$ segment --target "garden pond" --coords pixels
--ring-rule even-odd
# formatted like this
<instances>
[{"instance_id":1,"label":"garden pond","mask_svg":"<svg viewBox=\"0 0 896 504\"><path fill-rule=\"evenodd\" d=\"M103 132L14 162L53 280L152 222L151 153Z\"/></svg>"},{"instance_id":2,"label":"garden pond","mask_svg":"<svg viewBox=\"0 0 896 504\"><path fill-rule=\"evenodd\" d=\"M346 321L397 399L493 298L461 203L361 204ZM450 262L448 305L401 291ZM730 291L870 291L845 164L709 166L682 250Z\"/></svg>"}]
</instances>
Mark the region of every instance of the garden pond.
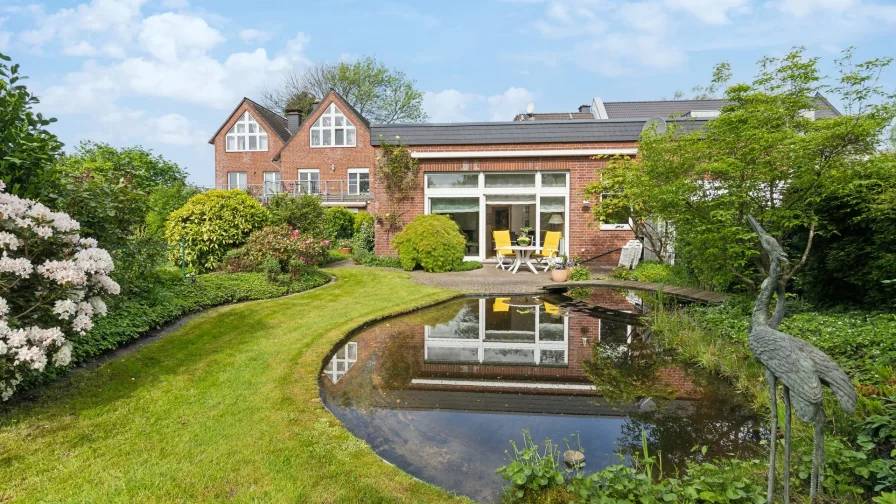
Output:
<instances>
[{"instance_id":1,"label":"garden pond","mask_svg":"<svg viewBox=\"0 0 896 504\"><path fill-rule=\"evenodd\" d=\"M484 503L500 500L503 481L494 470L508 462L509 440L521 441L521 432L527 428L537 444L547 437L562 444L578 432L589 472L641 451L641 432L645 431L650 453L661 455L665 467L682 465L688 459L750 454L755 450L762 433L758 419L728 383L679 362L642 324L637 296L612 290L594 288L577 300L561 295L460 298L365 327L340 344L326 360L320 376L321 399L354 435L368 442L381 457L422 480ZM706 453L692 450L697 446L708 446Z\"/></svg>"}]
</instances>

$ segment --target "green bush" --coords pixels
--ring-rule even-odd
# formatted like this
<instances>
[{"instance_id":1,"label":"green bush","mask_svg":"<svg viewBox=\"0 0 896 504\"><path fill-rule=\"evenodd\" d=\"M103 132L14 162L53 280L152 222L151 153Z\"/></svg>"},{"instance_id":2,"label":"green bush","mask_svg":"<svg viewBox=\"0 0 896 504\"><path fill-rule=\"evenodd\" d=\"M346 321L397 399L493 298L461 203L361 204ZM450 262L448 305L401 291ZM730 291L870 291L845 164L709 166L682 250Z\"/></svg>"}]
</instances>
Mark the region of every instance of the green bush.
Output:
<instances>
[{"instance_id":1,"label":"green bush","mask_svg":"<svg viewBox=\"0 0 896 504\"><path fill-rule=\"evenodd\" d=\"M332 207L326 210L326 231L330 239L334 240L347 240L352 238L355 222L355 214L343 207Z\"/></svg>"},{"instance_id":2,"label":"green bush","mask_svg":"<svg viewBox=\"0 0 896 504\"><path fill-rule=\"evenodd\" d=\"M266 226L253 232L246 241L245 254L246 263L250 266L247 271L253 270L270 257L274 258L280 266L282 272L288 272L290 261L299 260L309 264L320 264L324 262L330 242L326 240L318 240L306 235L302 235L284 224L273 226Z\"/></svg>"},{"instance_id":3,"label":"green bush","mask_svg":"<svg viewBox=\"0 0 896 504\"><path fill-rule=\"evenodd\" d=\"M356 231L352 241L353 249L358 249L365 250L369 252L373 252L375 247L375 230L374 223L371 216L370 221L364 220ZM368 214L359 214L357 215L370 215Z\"/></svg>"},{"instance_id":4,"label":"green bush","mask_svg":"<svg viewBox=\"0 0 896 504\"><path fill-rule=\"evenodd\" d=\"M633 270L622 268L615 269L612 274L614 279L648 282L686 287L698 287L697 281L687 271L684 267L658 263L654 261L646 261L641 263Z\"/></svg>"},{"instance_id":5,"label":"green bush","mask_svg":"<svg viewBox=\"0 0 896 504\"><path fill-rule=\"evenodd\" d=\"M272 216L274 223L282 223L300 231L301 234L306 234L319 239L327 238L326 225L327 214L320 203L320 198L313 195L302 195L295 197L284 194L279 194L270 200L268 208Z\"/></svg>"},{"instance_id":6,"label":"green bush","mask_svg":"<svg viewBox=\"0 0 896 504\"><path fill-rule=\"evenodd\" d=\"M397 250L403 268L409 271L418 266L429 272L440 272L451 271L463 261L466 239L455 222L444 215L430 214L432 215L419 215L399 233L392 240L393 247Z\"/></svg>"},{"instance_id":7,"label":"green bush","mask_svg":"<svg viewBox=\"0 0 896 504\"><path fill-rule=\"evenodd\" d=\"M372 267L402 268L400 259L396 257L384 256L377 256L371 252L364 250L353 250L352 259L355 264Z\"/></svg>"},{"instance_id":8,"label":"green bush","mask_svg":"<svg viewBox=\"0 0 896 504\"><path fill-rule=\"evenodd\" d=\"M354 214L354 226L353 230L354 234L358 234L361 230L362 227L365 223L369 223L372 227L375 223L375 219L373 215L369 213L365 212L358 212Z\"/></svg>"},{"instance_id":9,"label":"green bush","mask_svg":"<svg viewBox=\"0 0 896 504\"><path fill-rule=\"evenodd\" d=\"M460 272L465 271L470 271L482 268L482 263L478 261L463 261L457 265L452 271L456 271Z\"/></svg>"},{"instance_id":10,"label":"green bush","mask_svg":"<svg viewBox=\"0 0 896 504\"><path fill-rule=\"evenodd\" d=\"M269 222L270 214L259 202L243 191L235 190L213 190L192 197L185 205L171 214L166 223L166 236L170 249L170 260L176 264L180 264L181 256L180 248L182 239L186 244L185 256L187 265L191 271L206 272L215 269L220 263L227 251L244 243L252 231L260 228Z\"/></svg>"}]
</instances>

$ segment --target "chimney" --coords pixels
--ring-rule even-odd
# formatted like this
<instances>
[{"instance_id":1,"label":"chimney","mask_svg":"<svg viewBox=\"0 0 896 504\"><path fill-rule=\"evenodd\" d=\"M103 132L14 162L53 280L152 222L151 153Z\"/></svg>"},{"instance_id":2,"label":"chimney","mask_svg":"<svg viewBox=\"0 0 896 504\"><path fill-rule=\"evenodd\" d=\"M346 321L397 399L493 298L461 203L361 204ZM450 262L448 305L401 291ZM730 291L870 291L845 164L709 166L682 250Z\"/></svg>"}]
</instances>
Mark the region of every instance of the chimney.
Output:
<instances>
[{"instance_id":1,"label":"chimney","mask_svg":"<svg viewBox=\"0 0 896 504\"><path fill-rule=\"evenodd\" d=\"M298 109L286 109L287 121L287 128L291 135L295 135L297 132L302 122L301 113Z\"/></svg>"},{"instance_id":2,"label":"chimney","mask_svg":"<svg viewBox=\"0 0 896 504\"><path fill-rule=\"evenodd\" d=\"M319 108L320 100L315 99L311 106L311 113L312 113L317 110L318 106Z\"/></svg>"},{"instance_id":3,"label":"chimney","mask_svg":"<svg viewBox=\"0 0 896 504\"><path fill-rule=\"evenodd\" d=\"M591 110L591 108L589 104L583 104L578 108L578 112L581 113L589 113Z\"/></svg>"}]
</instances>

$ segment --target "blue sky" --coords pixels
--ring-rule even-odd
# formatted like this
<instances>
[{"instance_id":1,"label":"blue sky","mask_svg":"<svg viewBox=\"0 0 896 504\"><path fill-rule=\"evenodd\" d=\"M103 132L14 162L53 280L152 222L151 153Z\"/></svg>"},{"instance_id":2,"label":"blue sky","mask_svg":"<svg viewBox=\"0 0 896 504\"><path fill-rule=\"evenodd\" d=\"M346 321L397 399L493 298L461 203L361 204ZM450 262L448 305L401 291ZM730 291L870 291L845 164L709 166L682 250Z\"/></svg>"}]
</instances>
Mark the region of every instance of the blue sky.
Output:
<instances>
[{"instance_id":1,"label":"blue sky","mask_svg":"<svg viewBox=\"0 0 896 504\"><path fill-rule=\"evenodd\" d=\"M823 57L822 70L833 74L832 60L842 48L855 45L859 59L896 55L896 2L877 0L607 0L356 1L98 0L32 2L0 0L0 50L20 63L32 89L42 97L41 111L60 119L51 129L71 148L85 138L121 146L141 144L185 166L193 183L213 183L213 147L206 143L242 96L260 99L261 90L276 83L286 71L318 62L372 55L416 80L425 97L424 105L432 121L509 120L532 101L537 111L571 111L598 95L606 101L659 99L708 81L714 64L725 59L733 64L735 80L749 80L761 56L782 54L794 45L805 45L810 55ZM882 75L883 86L896 89L895 68Z\"/></svg>"}]
</instances>

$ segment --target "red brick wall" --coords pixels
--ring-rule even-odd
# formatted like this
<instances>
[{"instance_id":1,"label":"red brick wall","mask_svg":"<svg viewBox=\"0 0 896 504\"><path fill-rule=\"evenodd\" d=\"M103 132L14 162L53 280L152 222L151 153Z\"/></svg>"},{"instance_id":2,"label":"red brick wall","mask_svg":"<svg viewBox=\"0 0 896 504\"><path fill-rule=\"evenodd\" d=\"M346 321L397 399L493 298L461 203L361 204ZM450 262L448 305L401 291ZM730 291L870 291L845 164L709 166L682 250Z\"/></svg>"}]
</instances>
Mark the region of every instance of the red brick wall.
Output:
<instances>
[{"instance_id":1,"label":"red brick wall","mask_svg":"<svg viewBox=\"0 0 896 504\"><path fill-rule=\"evenodd\" d=\"M247 184L263 184L263 172L270 171L277 171L277 167L271 163L273 157L283 146L281 139L248 102L243 101L214 139L215 159L215 187L227 189L228 180L227 172L247 172ZM268 136L268 151L246 152L226 152L226 134L247 110L266 132Z\"/></svg>"},{"instance_id":2,"label":"red brick wall","mask_svg":"<svg viewBox=\"0 0 896 504\"><path fill-rule=\"evenodd\" d=\"M370 132L359 117L355 116L349 107L338 98L334 93L330 93L319 105L308 120L304 122L292 141L287 144L280 157L281 177L283 181L295 181L298 177L298 169L318 169L320 173L321 187L323 191L325 181L348 180L348 168L368 168L372 182L374 178L376 151L370 143ZM310 127L334 100L341 112L349 119L356 129L356 147L310 147Z\"/></svg>"},{"instance_id":3,"label":"red brick wall","mask_svg":"<svg viewBox=\"0 0 896 504\"><path fill-rule=\"evenodd\" d=\"M404 204L396 213L401 215L401 225L407 224L415 216L424 212L423 172L466 171L470 172L505 171L561 170L570 172L570 233L567 244L568 251L585 259L619 248L635 236L629 231L601 231L593 219L590 205L585 205L584 189L588 183L597 180L599 171L605 164L605 160L596 160L586 156L573 157L452 159L421 159L416 193L412 199ZM534 150L617 148L631 148L637 146L634 142L618 143L595 142L596 143L486 145L412 146L409 150L419 152L432 152L506 150L510 157L515 150ZM395 254L390 244L391 237L383 222L377 222L376 253L382 255ZM390 211L387 201L379 188L374 184L375 199L372 212L382 215ZM596 263L614 265L618 263L619 252L601 257Z\"/></svg>"}]
</instances>

